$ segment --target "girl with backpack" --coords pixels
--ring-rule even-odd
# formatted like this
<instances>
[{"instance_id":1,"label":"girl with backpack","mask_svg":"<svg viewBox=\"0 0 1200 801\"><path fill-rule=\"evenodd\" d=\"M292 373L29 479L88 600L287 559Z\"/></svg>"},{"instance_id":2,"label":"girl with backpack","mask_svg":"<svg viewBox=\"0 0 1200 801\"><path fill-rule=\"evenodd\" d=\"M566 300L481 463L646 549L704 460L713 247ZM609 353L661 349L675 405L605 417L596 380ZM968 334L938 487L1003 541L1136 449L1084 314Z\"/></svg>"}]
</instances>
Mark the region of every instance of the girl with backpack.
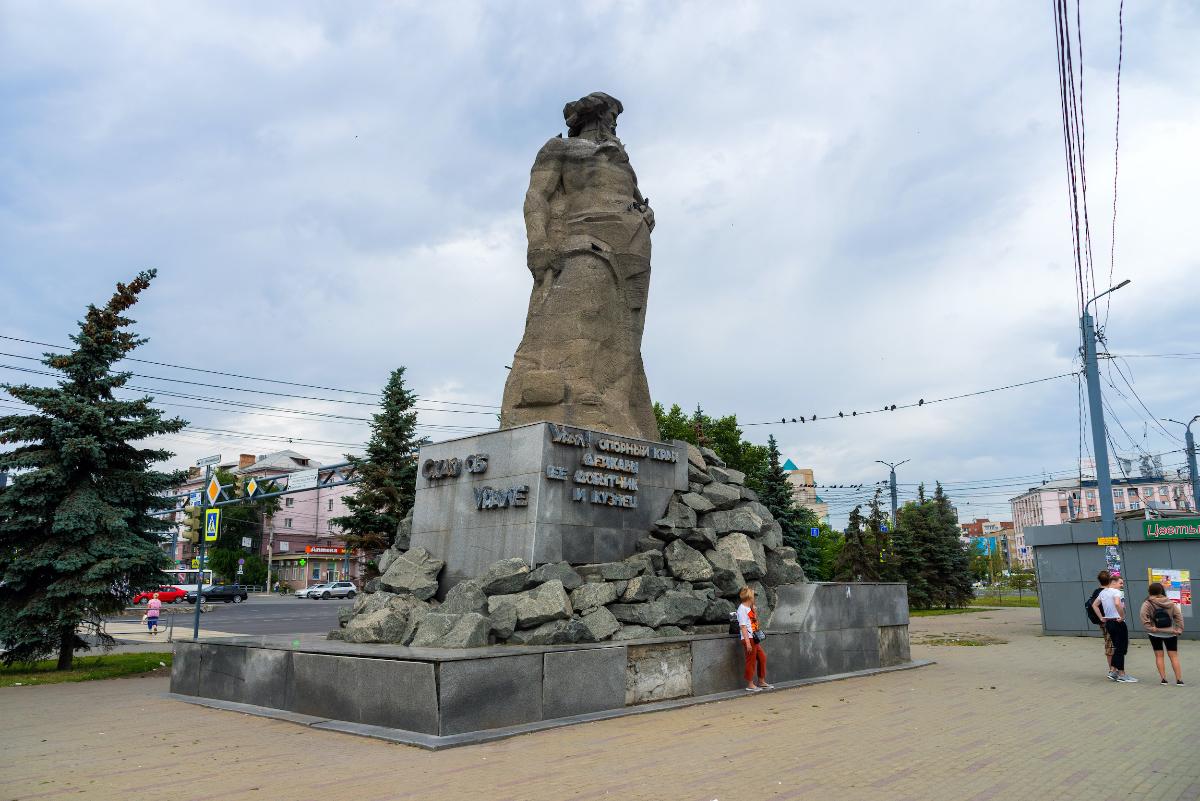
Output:
<instances>
[{"instance_id":1,"label":"girl with backpack","mask_svg":"<svg viewBox=\"0 0 1200 801\"><path fill-rule=\"evenodd\" d=\"M1184 627L1182 613L1179 605L1167 597L1162 583L1154 582L1149 585L1149 595L1142 605L1140 612L1142 626L1147 631L1154 653L1161 684L1168 684L1163 655L1169 656L1177 687L1183 685L1180 663L1178 653L1178 636L1183 633Z\"/></svg>"}]
</instances>

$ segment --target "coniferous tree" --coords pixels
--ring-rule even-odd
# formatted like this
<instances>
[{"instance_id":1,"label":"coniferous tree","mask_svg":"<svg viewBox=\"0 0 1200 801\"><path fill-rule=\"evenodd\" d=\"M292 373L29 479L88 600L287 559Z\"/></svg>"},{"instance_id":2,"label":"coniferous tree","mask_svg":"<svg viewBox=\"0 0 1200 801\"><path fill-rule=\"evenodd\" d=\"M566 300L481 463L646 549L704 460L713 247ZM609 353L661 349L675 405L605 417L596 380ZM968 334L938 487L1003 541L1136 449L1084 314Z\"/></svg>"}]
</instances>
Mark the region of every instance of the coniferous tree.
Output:
<instances>
[{"instance_id":1,"label":"coniferous tree","mask_svg":"<svg viewBox=\"0 0 1200 801\"><path fill-rule=\"evenodd\" d=\"M406 387L404 379L405 367L399 367L392 372L383 392L380 412L374 415L370 425L372 433L367 445L364 457L346 456L361 478L355 493L344 500L350 514L331 520L333 524L340 527L348 546L362 548L370 554L387 549L393 540L399 524L413 505L417 471L416 455L420 442L416 432L417 413L413 409L417 396Z\"/></svg>"},{"instance_id":2,"label":"coniferous tree","mask_svg":"<svg viewBox=\"0 0 1200 801\"><path fill-rule=\"evenodd\" d=\"M882 503L882 492L881 488L876 488L875 494L868 504L868 513L865 523L865 535L871 550L877 554L879 565L879 575L882 580L895 580L895 573L890 530L885 533L884 528L888 526L889 520Z\"/></svg>"},{"instance_id":3,"label":"coniferous tree","mask_svg":"<svg viewBox=\"0 0 1200 801\"><path fill-rule=\"evenodd\" d=\"M960 539L960 530L956 513L940 482L937 482L932 500L934 521L936 526L938 557L938 591L935 599L946 608L965 606L974 596L971 577L969 556Z\"/></svg>"},{"instance_id":4,"label":"coniferous tree","mask_svg":"<svg viewBox=\"0 0 1200 801\"><path fill-rule=\"evenodd\" d=\"M770 511L782 528L784 544L795 549L798 561L808 577L818 569L819 555L810 535L810 528L817 525L815 513L796 502L792 486L780 462L780 453L774 435L768 437L768 462L761 478L760 500Z\"/></svg>"},{"instance_id":5,"label":"coniferous tree","mask_svg":"<svg viewBox=\"0 0 1200 801\"><path fill-rule=\"evenodd\" d=\"M18 446L0 456L0 469L15 471L13 483L0 493L0 634L5 663L32 661L57 652L59 670L70 669L75 650L88 648L78 631L94 633L105 645L113 640L101 631L103 617L123 610L135 589L158 584L168 561L159 544L171 524L154 513L171 509L174 503L164 498L183 476L156 471L151 466L172 456L167 450L138 445L155 436L177 432L187 425L181 419L164 419L149 397L122 399L115 395L131 378L128 372L113 372L112 366L146 341L127 329L134 322L124 315L156 275L152 269L141 273L130 284L118 284L114 295L102 308L91 305L72 338L77 348L66 354L47 353L43 363L64 375L54 387L3 385L8 394L37 410L30 414L0 416L0 443Z\"/></svg>"},{"instance_id":6,"label":"coniferous tree","mask_svg":"<svg viewBox=\"0 0 1200 801\"><path fill-rule=\"evenodd\" d=\"M873 551L868 542L860 506L855 506L850 514L842 548L835 562L834 569L834 581L878 581L878 553Z\"/></svg>"}]
</instances>

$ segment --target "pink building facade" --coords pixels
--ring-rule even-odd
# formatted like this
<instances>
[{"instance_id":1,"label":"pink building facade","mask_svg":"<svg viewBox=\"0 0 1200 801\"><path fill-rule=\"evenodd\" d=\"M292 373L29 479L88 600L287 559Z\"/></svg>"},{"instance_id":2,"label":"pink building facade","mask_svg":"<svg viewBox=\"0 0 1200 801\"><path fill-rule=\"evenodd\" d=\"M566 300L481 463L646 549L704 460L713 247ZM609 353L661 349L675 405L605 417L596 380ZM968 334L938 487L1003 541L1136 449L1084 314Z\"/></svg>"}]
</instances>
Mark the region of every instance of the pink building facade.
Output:
<instances>
[{"instance_id":1,"label":"pink building facade","mask_svg":"<svg viewBox=\"0 0 1200 801\"><path fill-rule=\"evenodd\" d=\"M333 519L346 515L345 498L355 492L354 484L326 488L318 487L278 497L279 509L263 521L261 531L245 532L250 544L247 549L258 554L271 565L272 581L281 580L294 589L333 580L360 580L366 563L359 554L348 552ZM237 461L222 462L218 467L239 476L254 477L259 480L320 468L320 463L295 451L285 450L263 455L241 454ZM204 472L194 468L187 481L176 490L178 494L203 492ZM181 566L187 566L195 555L195 547L180 536L173 557Z\"/></svg>"}]
</instances>

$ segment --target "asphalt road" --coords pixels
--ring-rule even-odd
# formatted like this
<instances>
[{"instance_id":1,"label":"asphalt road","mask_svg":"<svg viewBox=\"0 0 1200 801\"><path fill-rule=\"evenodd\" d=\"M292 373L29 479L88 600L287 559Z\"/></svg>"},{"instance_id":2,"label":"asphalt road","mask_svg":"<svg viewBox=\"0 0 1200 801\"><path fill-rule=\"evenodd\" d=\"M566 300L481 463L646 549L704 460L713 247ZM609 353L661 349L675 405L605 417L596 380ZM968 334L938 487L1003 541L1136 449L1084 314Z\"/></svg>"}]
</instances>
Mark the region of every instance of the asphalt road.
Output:
<instances>
[{"instance_id":1,"label":"asphalt road","mask_svg":"<svg viewBox=\"0 0 1200 801\"><path fill-rule=\"evenodd\" d=\"M290 596L267 596L251 595L247 601L239 604L214 603L211 610L201 614L201 630L250 635L286 635L324 633L338 627L337 610L353 602L344 600L316 600L300 599ZM185 613L172 615L176 629L191 628L193 607L188 604L171 605L171 612L178 610Z\"/></svg>"}]
</instances>

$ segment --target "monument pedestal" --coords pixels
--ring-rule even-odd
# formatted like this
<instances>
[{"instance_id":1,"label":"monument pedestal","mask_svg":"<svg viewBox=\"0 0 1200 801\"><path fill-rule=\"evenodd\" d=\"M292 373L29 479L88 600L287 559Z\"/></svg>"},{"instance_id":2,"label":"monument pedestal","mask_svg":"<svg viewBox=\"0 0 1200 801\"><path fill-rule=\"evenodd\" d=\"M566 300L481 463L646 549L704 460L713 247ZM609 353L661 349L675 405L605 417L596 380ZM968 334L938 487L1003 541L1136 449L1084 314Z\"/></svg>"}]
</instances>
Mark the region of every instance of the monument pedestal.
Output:
<instances>
[{"instance_id":1,"label":"monument pedestal","mask_svg":"<svg viewBox=\"0 0 1200 801\"><path fill-rule=\"evenodd\" d=\"M363 735L435 749L496 739L540 729L745 695L742 674L744 655L739 641L726 635L708 635L539 647L496 646L468 649L423 648L324 641L296 643L287 638L245 637L176 642L170 689L173 697L199 704L272 717L322 729ZM797 585L781 595L780 609L787 626L771 629L764 645L769 657L769 680L779 688L914 666L909 649L907 596L905 584L812 584Z\"/></svg>"},{"instance_id":2,"label":"monument pedestal","mask_svg":"<svg viewBox=\"0 0 1200 801\"><path fill-rule=\"evenodd\" d=\"M410 546L423 548L446 563L441 585L442 594L463 580L481 575L492 563L507 558L522 558L532 567L564 561L577 565L618 561L635 553L635 545L665 513L673 492L687 490L687 450L682 441L665 444L562 425L541 422L421 447Z\"/></svg>"}]
</instances>

